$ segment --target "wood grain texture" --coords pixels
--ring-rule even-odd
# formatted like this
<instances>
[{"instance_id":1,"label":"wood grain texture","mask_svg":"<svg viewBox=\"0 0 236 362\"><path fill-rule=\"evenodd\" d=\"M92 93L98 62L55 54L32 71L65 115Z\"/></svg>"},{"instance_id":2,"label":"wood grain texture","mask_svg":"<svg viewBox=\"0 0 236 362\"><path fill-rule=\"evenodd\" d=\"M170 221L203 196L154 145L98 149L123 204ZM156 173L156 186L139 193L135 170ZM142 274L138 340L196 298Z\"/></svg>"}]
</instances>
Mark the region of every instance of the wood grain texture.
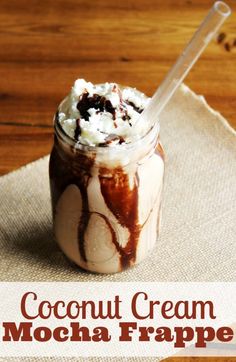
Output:
<instances>
[{"instance_id":1,"label":"wood grain texture","mask_svg":"<svg viewBox=\"0 0 236 362\"><path fill-rule=\"evenodd\" d=\"M49 152L51 147L52 121L53 114L59 102L70 89L75 78L82 77L94 82L114 81L136 87L149 95L151 95L192 35L212 4L211 0L164 0L124 0L117 2L103 0L90 2L86 0L1 0L0 5L0 126L1 147L0 160L0 174L4 174ZM223 44L211 43L186 80L187 84L197 93L204 94L209 104L218 110L236 127L236 74L235 70L236 46L230 52L226 51ZM230 44L236 37L236 16L234 13L223 27ZM228 4L236 10L235 2L231 0Z\"/></svg>"}]
</instances>

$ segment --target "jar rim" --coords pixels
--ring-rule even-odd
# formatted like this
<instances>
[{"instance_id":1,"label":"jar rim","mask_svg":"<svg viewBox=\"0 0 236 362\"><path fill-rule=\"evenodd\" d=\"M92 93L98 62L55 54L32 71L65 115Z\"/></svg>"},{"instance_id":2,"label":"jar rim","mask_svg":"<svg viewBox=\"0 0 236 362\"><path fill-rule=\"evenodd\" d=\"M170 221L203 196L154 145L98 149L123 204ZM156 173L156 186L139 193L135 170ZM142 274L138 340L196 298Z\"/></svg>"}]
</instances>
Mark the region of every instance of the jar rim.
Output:
<instances>
[{"instance_id":1,"label":"jar rim","mask_svg":"<svg viewBox=\"0 0 236 362\"><path fill-rule=\"evenodd\" d=\"M153 126L143 135L138 139L132 142L126 143L125 142L121 144L112 146L101 146L85 145L80 143L71 137L66 133L58 120L56 116L54 118L54 128L56 132L62 139L64 141L75 149L83 152L100 153L108 153L116 151L129 151L134 149L138 147L150 137L152 142L152 135L156 138L159 134L160 128L159 121L155 122Z\"/></svg>"}]
</instances>

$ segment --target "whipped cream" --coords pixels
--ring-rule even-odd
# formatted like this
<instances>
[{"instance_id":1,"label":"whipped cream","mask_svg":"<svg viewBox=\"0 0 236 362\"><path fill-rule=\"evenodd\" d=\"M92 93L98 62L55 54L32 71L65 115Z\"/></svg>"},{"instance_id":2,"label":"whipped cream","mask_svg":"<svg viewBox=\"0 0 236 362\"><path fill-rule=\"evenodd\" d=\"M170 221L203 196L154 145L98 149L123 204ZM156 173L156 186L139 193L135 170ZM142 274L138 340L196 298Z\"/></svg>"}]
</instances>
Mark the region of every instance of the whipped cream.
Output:
<instances>
[{"instance_id":1,"label":"whipped cream","mask_svg":"<svg viewBox=\"0 0 236 362\"><path fill-rule=\"evenodd\" d=\"M143 137L148 131L148 123L143 120L139 120L140 114L147 105L150 99L136 89L127 87L121 88L115 83L107 83L95 85L82 79L77 79L74 84L69 95L63 100L58 109L57 119L66 134L75 140L80 144L92 146L115 146L120 144L133 142Z\"/></svg>"}]
</instances>

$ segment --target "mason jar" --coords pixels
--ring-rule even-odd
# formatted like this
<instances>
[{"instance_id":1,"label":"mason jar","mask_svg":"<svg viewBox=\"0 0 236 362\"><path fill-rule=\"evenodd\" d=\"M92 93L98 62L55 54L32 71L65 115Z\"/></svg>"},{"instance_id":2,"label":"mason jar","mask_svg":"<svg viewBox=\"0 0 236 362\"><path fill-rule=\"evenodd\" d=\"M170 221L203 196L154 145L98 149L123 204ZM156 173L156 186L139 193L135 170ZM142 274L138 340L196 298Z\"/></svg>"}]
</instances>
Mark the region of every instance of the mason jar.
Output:
<instances>
[{"instance_id":1,"label":"mason jar","mask_svg":"<svg viewBox=\"0 0 236 362\"><path fill-rule=\"evenodd\" d=\"M68 258L82 268L92 272L105 273L114 273L119 272L137 264L149 255L154 247L159 233L160 223L164 168L164 154L159 138L159 125L156 121L154 126L144 137L132 143L118 145L114 147L88 146L80 144L66 134L59 123L57 113L54 119L54 144L51 154L49 167L54 233L57 243Z\"/></svg>"}]
</instances>

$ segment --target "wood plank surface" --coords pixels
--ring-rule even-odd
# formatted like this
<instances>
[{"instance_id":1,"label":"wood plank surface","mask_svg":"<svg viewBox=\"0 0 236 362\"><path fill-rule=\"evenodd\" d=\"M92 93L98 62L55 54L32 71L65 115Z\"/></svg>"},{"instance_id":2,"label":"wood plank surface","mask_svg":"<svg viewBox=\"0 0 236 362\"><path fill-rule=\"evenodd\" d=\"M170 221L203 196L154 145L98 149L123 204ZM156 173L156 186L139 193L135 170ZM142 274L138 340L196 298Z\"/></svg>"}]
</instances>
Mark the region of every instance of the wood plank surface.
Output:
<instances>
[{"instance_id":1,"label":"wood plank surface","mask_svg":"<svg viewBox=\"0 0 236 362\"><path fill-rule=\"evenodd\" d=\"M104 0L90 2L86 0L10 0L1 0L0 5L0 137L0 174L6 173L50 152L52 141L52 116L59 102L70 89L75 78L83 77L93 82L113 81L136 87L151 96L207 12L213 2L209 0L124 0L116 2ZM235 67L236 55L236 45L227 51L224 45L213 41L204 53L185 82L197 93L204 94L209 104L218 110L236 127L236 71ZM236 16L234 13L221 29L227 34L225 41L232 45L236 37ZM229 5L236 11L236 1L228 0Z\"/></svg>"}]
</instances>

